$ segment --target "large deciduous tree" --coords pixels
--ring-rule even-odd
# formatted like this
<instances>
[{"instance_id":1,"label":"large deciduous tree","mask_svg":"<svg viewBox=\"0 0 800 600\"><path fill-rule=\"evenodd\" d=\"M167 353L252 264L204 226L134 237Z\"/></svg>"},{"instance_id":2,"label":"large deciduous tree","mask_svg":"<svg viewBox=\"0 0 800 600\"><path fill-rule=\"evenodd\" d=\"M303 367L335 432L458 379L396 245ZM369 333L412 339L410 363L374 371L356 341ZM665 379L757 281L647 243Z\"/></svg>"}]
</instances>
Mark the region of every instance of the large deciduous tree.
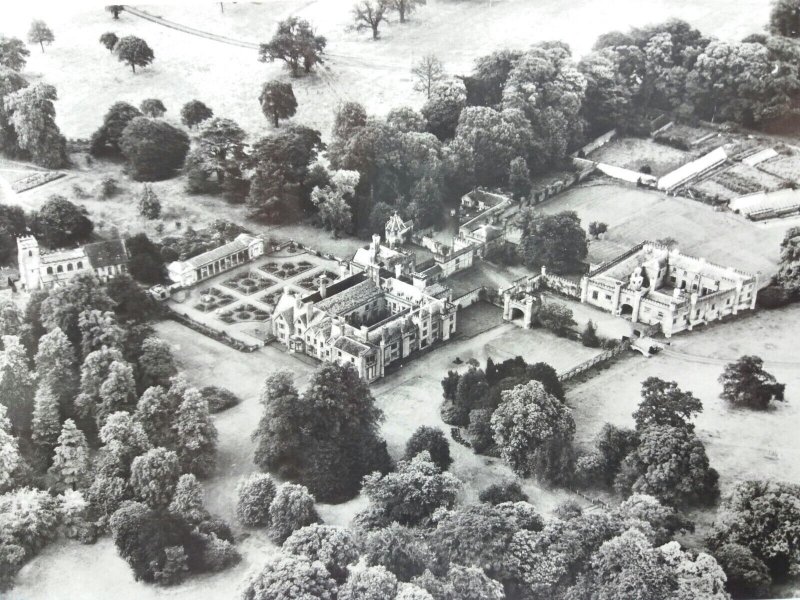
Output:
<instances>
[{"instance_id":1,"label":"large deciduous tree","mask_svg":"<svg viewBox=\"0 0 800 600\"><path fill-rule=\"evenodd\" d=\"M103 123L97 131L92 135L91 142L90 151L93 155L112 154L120 154L120 149L119 145L123 130L134 118L142 116L142 112L131 104L124 102L117 102L109 108L104 117Z\"/></svg>"},{"instance_id":2,"label":"large deciduous tree","mask_svg":"<svg viewBox=\"0 0 800 600\"><path fill-rule=\"evenodd\" d=\"M581 228L579 216L571 210L552 215L544 215L532 209L526 209L518 214L518 221L521 231L520 254L527 265L532 268L538 268L542 266L557 273L569 273L582 271L583 262L587 256L588 250L585 231Z\"/></svg>"},{"instance_id":3,"label":"large deciduous tree","mask_svg":"<svg viewBox=\"0 0 800 600\"><path fill-rule=\"evenodd\" d=\"M105 32L100 36L99 41L108 51L112 53L119 39L115 32Z\"/></svg>"},{"instance_id":4,"label":"large deciduous tree","mask_svg":"<svg viewBox=\"0 0 800 600\"><path fill-rule=\"evenodd\" d=\"M132 462L130 483L136 497L153 509L162 509L167 507L171 502L180 474L180 469L178 457L175 452L158 447L150 450L144 454L136 457Z\"/></svg>"},{"instance_id":5,"label":"large deciduous tree","mask_svg":"<svg viewBox=\"0 0 800 600\"><path fill-rule=\"evenodd\" d=\"M263 112L266 117L271 120L274 126L278 127L280 119L287 119L291 117L296 113L297 103L293 90L292 85L289 83L273 80L265 83L259 96L259 101Z\"/></svg>"},{"instance_id":6,"label":"large deciduous tree","mask_svg":"<svg viewBox=\"0 0 800 600\"><path fill-rule=\"evenodd\" d=\"M348 576L348 567L359 559L359 546L356 536L347 528L329 526L318 524L311 524L293 532L282 546L282 552L304 557L312 561L321 561L330 574L338 583L342 583Z\"/></svg>"},{"instance_id":7,"label":"large deciduous tree","mask_svg":"<svg viewBox=\"0 0 800 600\"><path fill-rule=\"evenodd\" d=\"M21 89L6 96L4 102L4 109L9 122L14 129L20 149L27 151L35 163L41 166L53 169L65 166L68 162L65 137L61 133L55 121L55 112L54 101L58 99L55 86L41 82Z\"/></svg>"},{"instance_id":8,"label":"large deciduous tree","mask_svg":"<svg viewBox=\"0 0 800 600\"><path fill-rule=\"evenodd\" d=\"M198 124L212 117L214 113L211 109L202 102L198 100L192 100L183 105L181 109L181 122L187 127L192 128Z\"/></svg>"},{"instance_id":9,"label":"large deciduous tree","mask_svg":"<svg viewBox=\"0 0 800 600\"><path fill-rule=\"evenodd\" d=\"M368 475L364 478L362 491L370 501L369 507L355 518L364 527L372 529L384 527L394 522L404 525L416 525L426 522L438 508L451 508L461 487L461 481L449 473L441 471L431 460L427 451L423 451L409 461L400 461L395 472L382 475L377 472Z\"/></svg>"},{"instance_id":10,"label":"large deciduous tree","mask_svg":"<svg viewBox=\"0 0 800 600\"><path fill-rule=\"evenodd\" d=\"M308 74L316 64L322 64L325 47L327 43L326 38L316 34L308 21L295 17L291 17L280 22L276 32L270 42L260 45L259 58L261 62L280 60L284 61L294 77L299 77L301 68Z\"/></svg>"},{"instance_id":11,"label":"large deciduous tree","mask_svg":"<svg viewBox=\"0 0 800 600\"><path fill-rule=\"evenodd\" d=\"M616 491L625 494L636 492L651 495L668 505L685 506L710 505L717 499L719 492L717 471L711 467L703 444L692 430L684 426L652 425L638 432L639 442L637 447L623 460L615 482Z\"/></svg>"},{"instance_id":12,"label":"large deciduous tree","mask_svg":"<svg viewBox=\"0 0 800 600\"><path fill-rule=\"evenodd\" d=\"M360 31L364 29L370 29L372 33L372 39L377 40L380 34L379 30L381 23L388 22L387 13L391 7L391 0L359 0L352 9L353 23L354 30Z\"/></svg>"},{"instance_id":13,"label":"large deciduous tree","mask_svg":"<svg viewBox=\"0 0 800 600\"><path fill-rule=\"evenodd\" d=\"M153 118L158 118L164 115L167 111L166 107L160 99L154 98L149 98L144 100L140 104L140 111L146 116Z\"/></svg>"},{"instance_id":14,"label":"large deciduous tree","mask_svg":"<svg viewBox=\"0 0 800 600\"><path fill-rule=\"evenodd\" d=\"M778 35L794 38L800 37L800 8L794 0L773 0L772 9L770 15L769 28L772 33Z\"/></svg>"},{"instance_id":15,"label":"large deciduous tree","mask_svg":"<svg viewBox=\"0 0 800 600\"><path fill-rule=\"evenodd\" d=\"M2 338L3 348L0 352L0 402L8 409L8 414L14 433L27 435L30 431L36 380L35 373L29 368L26 350L22 345L18 336L6 336Z\"/></svg>"},{"instance_id":16,"label":"large deciduous tree","mask_svg":"<svg viewBox=\"0 0 800 600\"><path fill-rule=\"evenodd\" d=\"M172 176L177 169L182 166L190 145L188 136L182 131L161 120L138 117L130 121L122 132L119 145L123 155L128 161L134 179L145 181L154 181L166 179Z\"/></svg>"},{"instance_id":17,"label":"large deciduous tree","mask_svg":"<svg viewBox=\"0 0 800 600\"><path fill-rule=\"evenodd\" d=\"M668 382L655 377L648 377L642 384L642 400L633 415L638 432L652 425L665 425L675 427L687 427L694 430L694 425L689 422L697 413L702 412L702 403L690 392L683 392L674 381Z\"/></svg>"},{"instance_id":18,"label":"large deciduous tree","mask_svg":"<svg viewBox=\"0 0 800 600\"><path fill-rule=\"evenodd\" d=\"M117 42L114 50L120 62L124 62L130 66L134 74L136 71L136 67L145 67L152 63L154 59L154 55L153 51L144 40L135 36L125 36Z\"/></svg>"},{"instance_id":19,"label":"large deciduous tree","mask_svg":"<svg viewBox=\"0 0 800 600\"><path fill-rule=\"evenodd\" d=\"M11 481L14 473L21 460L19 452L17 438L11 434L11 423L6 417L7 408L0 403L0 489L5 489Z\"/></svg>"},{"instance_id":20,"label":"large deciduous tree","mask_svg":"<svg viewBox=\"0 0 800 600\"><path fill-rule=\"evenodd\" d=\"M44 43L51 44L55 39L54 34L44 21L40 20L34 20L31 24L28 33L28 42L32 44L39 44L41 48L42 52L44 52Z\"/></svg>"},{"instance_id":21,"label":"large deciduous tree","mask_svg":"<svg viewBox=\"0 0 800 600\"><path fill-rule=\"evenodd\" d=\"M537 381L532 381L502 393L501 403L492 416L491 422L495 440L500 448L503 458L516 473L522 476L534 475L548 482L565 482L570 476L573 453L572 442L575 430L575 424L570 409L557 399L546 392L543 385Z\"/></svg>"},{"instance_id":22,"label":"large deciduous tree","mask_svg":"<svg viewBox=\"0 0 800 600\"><path fill-rule=\"evenodd\" d=\"M778 272L776 279L777 284L787 292L790 298L794 298L800 296L800 227L792 227L787 230L781 243L780 248L780 260Z\"/></svg>"},{"instance_id":23,"label":"large deciduous tree","mask_svg":"<svg viewBox=\"0 0 800 600\"><path fill-rule=\"evenodd\" d=\"M763 369L763 360L757 356L743 356L738 360L728 364L719 378L719 382L723 385L723 390L720 396L735 406L743 406L760 410L767 409L771 400L783 401L785 384L778 383L774 376Z\"/></svg>"},{"instance_id":24,"label":"large deciduous tree","mask_svg":"<svg viewBox=\"0 0 800 600\"><path fill-rule=\"evenodd\" d=\"M352 224L352 213L348 201L352 202L360 177L359 171L336 170L331 176L329 185L322 187L315 187L311 194L311 200L317 209L320 219L325 227L332 230L336 239L339 234L348 230Z\"/></svg>"},{"instance_id":25,"label":"large deciduous tree","mask_svg":"<svg viewBox=\"0 0 800 600\"><path fill-rule=\"evenodd\" d=\"M335 581L321 562L317 561L312 562L305 558L292 555L279 554L266 564L262 570L249 581L242 595L243 600L303 600L311 598L317 598L321 600L334 600L337 596L337 586Z\"/></svg>"},{"instance_id":26,"label":"large deciduous tree","mask_svg":"<svg viewBox=\"0 0 800 600\"><path fill-rule=\"evenodd\" d=\"M315 507L315 500L306 487L290 483L285 483L278 488L269 508L269 523L268 534L275 543L282 544L293 532L306 526L321 522Z\"/></svg>"},{"instance_id":27,"label":"large deciduous tree","mask_svg":"<svg viewBox=\"0 0 800 600\"><path fill-rule=\"evenodd\" d=\"M236 515L238 519L243 525L253 527L266 526L270 523L269 508L276 494L276 486L270 474L254 473L239 482L236 489L237 496Z\"/></svg>"},{"instance_id":28,"label":"large deciduous tree","mask_svg":"<svg viewBox=\"0 0 800 600\"><path fill-rule=\"evenodd\" d=\"M52 195L41 206L39 210L34 216L34 227L48 247L55 248L66 246L86 241L90 238L94 227L92 221L88 218L86 209L78 206L60 195Z\"/></svg>"},{"instance_id":29,"label":"large deciduous tree","mask_svg":"<svg viewBox=\"0 0 800 600\"><path fill-rule=\"evenodd\" d=\"M183 399L178 408L174 424L177 440L177 451L181 466L182 472L192 473L200 477L208 477L214 469L216 458L217 431L210 417L207 400L195 388L187 388L183 395Z\"/></svg>"},{"instance_id":30,"label":"large deciduous tree","mask_svg":"<svg viewBox=\"0 0 800 600\"><path fill-rule=\"evenodd\" d=\"M196 138L196 144L192 149L187 159L187 189L192 193L205 193L222 191L231 200L240 201L247 189L242 172L242 167L246 157L244 149L246 135L239 125L230 119L220 118L211 118L203 123Z\"/></svg>"},{"instance_id":31,"label":"large deciduous tree","mask_svg":"<svg viewBox=\"0 0 800 600\"><path fill-rule=\"evenodd\" d=\"M460 80L455 79L441 82L433 88L431 95L421 109L422 114L428 122L428 131L434 134L439 140L446 140L452 138L455 134L461 111L466 105L466 89L464 83Z\"/></svg>"},{"instance_id":32,"label":"large deciduous tree","mask_svg":"<svg viewBox=\"0 0 800 600\"><path fill-rule=\"evenodd\" d=\"M4 66L14 71L21 71L25 65L30 52L19 38L9 38L4 36L0 36L0 66Z\"/></svg>"},{"instance_id":33,"label":"large deciduous tree","mask_svg":"<svg viewBox=\"0 0 800 600\"><path fill-rule=\"evenodd\" d=\"M404 460L411 460L419 453L425 451L429 453L431 460L440 470L445 471L449 468L453 461L451 457L449 443L442 430L438 428L426 426L420 426L412 435L408 440L405 447Z\"/></svg>"}]
</instances>

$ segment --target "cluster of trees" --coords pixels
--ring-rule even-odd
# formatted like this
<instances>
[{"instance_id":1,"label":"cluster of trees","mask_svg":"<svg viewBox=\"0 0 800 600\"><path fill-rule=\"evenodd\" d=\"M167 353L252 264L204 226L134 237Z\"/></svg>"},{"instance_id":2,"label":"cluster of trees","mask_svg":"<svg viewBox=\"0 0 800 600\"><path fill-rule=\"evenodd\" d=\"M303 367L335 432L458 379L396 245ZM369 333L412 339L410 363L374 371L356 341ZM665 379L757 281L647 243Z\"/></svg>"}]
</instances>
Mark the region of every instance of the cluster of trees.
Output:
<instances>
[{"instance_id":1,"label":"cluster of trees","mask_svg":"<svg viewBox=\"0 0 800 600\"><path fill-rule=\"evenodd\" d=\"M595 451L577 457L575 478L577 482L590 486L612 487L623 496L638 493L652 495L667 505L679 507L711 505L719 497L718 474L710 465L704 445L695 432L691 418L702 410L702 403L690 392L681 390L676 383L650 376L642 384L642 401L634 414L635 426L633 430L606 424L597 438Z\"/></svg>"},{"instance_id":2,"label":"cluster of trees","mask_svg":"<svg viewBox=\"0 0 800 600\"><path fill-rule=\"evenodd\" d=\"M440 468L425 450L399 463L395 472L384 475L378 473L365 477L364 492L370 503L349 528L328 526L318 522L302 525L314 513L307 496L288 520L295 526L282 543L281 551L247 582L243 597L249 600L298 600L309 597L372 600L529 600L595 597L628 598L634 589L637 597L672 599L689 598L728 599L725 571L710 553L685 551L671 537L692 526L673 509L650 496L636 493L615 509L602 509L584 514L579 506L570 502L556 509L556 517L545 521L515 483L494 484L481 493L481 504L459 505L455 501L463 482ZM263 525L265 501L276 496L274 484L270 481L242 497L249 501L260 497L257 523ZM745 571L735 564L730 569L735 574Z\"/></svg>"},{"instance_id":3,"label":"cluster of trees","mask_svg":"<svg viewBox=\"0 0 800 600\"><path fill-rule=\"evenodd\" d=\"M757 299L760 306L766 308L777 308L800 300L800 227L791 227L786 232L780 246L780 259L777 273L772 279L770 285L760 290Z\"/></svg>"},{"instance_id":4,"label":"cluster of trees","mask_svg":"<svg viewBox=\"0 0 800 600\"><path fill-rule=\"evenodd\" d=\"M137 578L166 584L180 581L184 573L221 569L237 560L229 528L204 510L197 478L207 477L214 469L217 432L210 418L207 398L178 375L169 345L155 336L148 322L148 300L141 288L127 275L119 275L103 286L89 273L80 273L58 289L34 291L24 311L11 302L0 308L2 344L0 352L0 478L0 504L17 502L19 498L32 498L31 516L12 512L0 521L0 572L7 583L31 554L60 532L88 543L110 530L121 555L129 562ZM43 520L40 540L27 547L26 518Z\"/></svg>"},{"instance_id":5,"label":"cluster of trees","mask_svg":"<svg viewBox=\"0 0 800 600\"><path fill-rule=\"evenodd\" d=\"M142 104L142 110L126 102L117 102L109 108L100 127L91 137L90 152L96 156L121 156L127 159L131 176L136 180L151 181L169 178L182 166L188 152L190 144L188 134L159 119L166 110L159 99L147 99Z\"/></svg>"},{"instance_id":6,"label":"cluster of trees","mask_svg":"<svg viewBox=\"0 0 800 600\"><path fill-rule=\"evenodd\" d=\"M384 473L391 469L391 463L384 440L378 434L378 426L382 417L368 386L351 364L324 363L314 374L305 391L300 395L289 372L279 372L267 379L262 392L263 415L253 436L257 446L254 459L259 468L303 485L318 499L328 502L341 502L358 494L363 476L374 471Z\"/></svg>"}]
</instances>

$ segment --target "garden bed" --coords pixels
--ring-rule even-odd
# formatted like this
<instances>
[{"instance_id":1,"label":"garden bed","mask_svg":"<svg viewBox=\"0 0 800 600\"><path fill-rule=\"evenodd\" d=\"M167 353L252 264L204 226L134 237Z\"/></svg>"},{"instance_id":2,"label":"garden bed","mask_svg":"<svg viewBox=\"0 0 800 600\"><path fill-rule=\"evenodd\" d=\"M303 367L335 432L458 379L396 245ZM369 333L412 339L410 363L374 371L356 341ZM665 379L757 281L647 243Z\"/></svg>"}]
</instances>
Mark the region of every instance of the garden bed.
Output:
<instances>
[{"instance_id":1,"label":"garden bed","mask_svg":"<svg viewBox=\"0 0 800 600\"><path fill-rule=\"evenodd\" d=\"M220 314L219 319L226 323L230 324L238 322L263 321L269 318L270 313L264 310L249 304L242 304Z\"/></svg>"},{"instance_id":2,"label":"garden bed","mask_svg":"<svg viewBox=\"0 0 800 600\"><path fill-rule=\"evenodd\" d=\"M245 295L250 295L254 293L265 289L273 285L272 281L254 271L240 273L224 281L222 285Z\"/></svg>"},{"instance_id":3,"label":"garden bed","mask_svg":"<svg viewBox=\"0 0 800 600\"><path fill-rule=\"evenodd\" d=\"M318 289L320 285L322 276L324 276L329 284L335 281L339 278L338 274L331 271L326 270L307 277L297 282L297 285L309 291L313 291Z\"/></svg>"},{"instance_id":4,"label":"garden bed","mask_svg":"<svg viewBox=\"0 0 800 600\"><path fill-rule=\"evenodd\" d=\"M200 291L200 301L193 306L196 310L207 313L229 305L236 301L236 298L216 288L207 288Z\"/></svg>"},{"instance_id":5,"label":"garden bed","mask_svg":"<svg viewBox=\"0 0 800 600\"><path fill-rule=\"evenodd\" d=\"M259 266L259 269L272 276L284 280L289 279L311 269L314 265L307 261L300 261L296 263L292 261L284 261L280 262L274 261L269 261Z\"/></svg>"}]
</instances>

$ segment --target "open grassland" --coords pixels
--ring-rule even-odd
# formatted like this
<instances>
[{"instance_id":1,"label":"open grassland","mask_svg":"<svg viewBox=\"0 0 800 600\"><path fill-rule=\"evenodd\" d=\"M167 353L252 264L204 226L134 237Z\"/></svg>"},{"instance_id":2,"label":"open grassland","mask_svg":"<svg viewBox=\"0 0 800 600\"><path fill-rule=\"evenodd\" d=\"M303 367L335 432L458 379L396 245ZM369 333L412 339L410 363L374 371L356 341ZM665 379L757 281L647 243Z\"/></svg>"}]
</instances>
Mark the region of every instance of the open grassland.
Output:
<instances>
[{"instance_id":1,"label":"open grassland","mask_svg":"<svg viewBox=\"0 0 800 600\"><path fill-rule=\"evenodd\" d=\"M400 104L421 105L423 96L413 91L410 67L424 54L436 52L453 74L465 73L477 57L504 47L524 48L536 41L558 39L569 43L578 57L590 50L598 34L677 17L687 20L708 34L732 40L760 31L768 18L770 0L743 0L733 12L720 0L699 3L686 0L649 2L645 8L635 0L598 3L591 0L531 2L527 0L431 0L406 24L392 23L382 28L381 40L374 43L366 32L349 32L351 0L274 0L270 2L226 4L222 14L218 4L190 2L137 6L151 13L194 28L252 43L268 40L278 21L293 14L309 19L328 40L329 61L319 73L294 82L299 104L297 120L329 133L333 108L344 99L364 102L370 111L381 114ZM258 136L270 130L256 103L261 84L271 78L288 76L279 64L258 63L256 50L232 46L180 32L124 13L117 22L97 6L90 8L51 3L45 12L37 4L18 6L3 18L2 33L24 37L32 18L44 18L55 32L56 42L43 53L34 47L25 75L32 79L43 79L57 86L60 98L57 104L58 123L69 137L87 137L97 128L108 105L120 100L137 103L148 97L160 97L168 108L167 119L177 120L180 105L196 97L204 101L220 115L236 119L251 135ZM99 36L106 31L142 37L155 49L155 64L134 74L98 43Z\"/></svg>"}]
</instances>

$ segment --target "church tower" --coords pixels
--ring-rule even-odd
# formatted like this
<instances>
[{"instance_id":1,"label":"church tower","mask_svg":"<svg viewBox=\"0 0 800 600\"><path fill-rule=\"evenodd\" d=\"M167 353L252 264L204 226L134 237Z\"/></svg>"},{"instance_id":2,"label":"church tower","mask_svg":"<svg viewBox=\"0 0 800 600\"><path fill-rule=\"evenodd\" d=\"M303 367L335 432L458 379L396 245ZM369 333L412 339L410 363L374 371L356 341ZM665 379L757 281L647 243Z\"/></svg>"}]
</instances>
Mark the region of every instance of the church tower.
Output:
<instances>
[{"instance_id":1,"label":"church tower","mask_svg":"<svg viewBox=\"0 0 800 600\"><path fill-rule=\"evenodd\" d=\"M21 279L27 291L40 288L40 250L37 240L32 236L27 236L17 238L18 254L18 263Z\"/></svg>"}]
</instances>

